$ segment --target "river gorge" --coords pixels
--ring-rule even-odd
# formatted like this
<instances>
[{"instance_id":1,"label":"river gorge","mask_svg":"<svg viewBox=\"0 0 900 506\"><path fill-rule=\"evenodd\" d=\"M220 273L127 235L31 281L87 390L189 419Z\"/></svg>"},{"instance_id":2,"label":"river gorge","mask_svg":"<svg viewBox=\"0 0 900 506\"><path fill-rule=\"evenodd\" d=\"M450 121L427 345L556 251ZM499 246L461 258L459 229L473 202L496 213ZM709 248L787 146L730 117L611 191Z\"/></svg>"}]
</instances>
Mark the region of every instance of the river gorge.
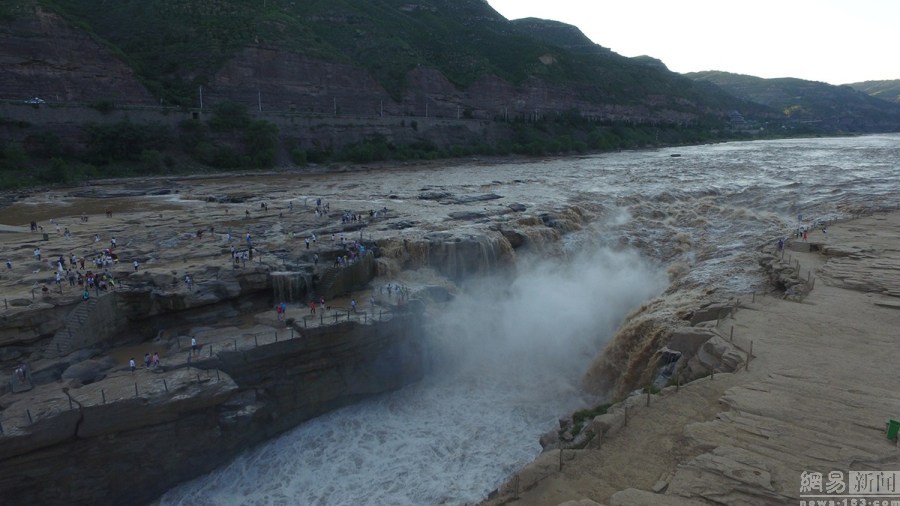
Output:
<instances>
[{"instance_id":1,"label":"river gorge","mask_svg":"<svg viewBox=\"0 0 900 506\"><path fill-rule=\"evenodd\" d=\"M771 288L758 262L760 249L797 230L900 204L900 137L893 134L862 137L741 142L541 160L474 160L445 164L197 178L132 185L124 182L24 196L0 210L0 223L14 227L53 219L76 229L77 215L107 207L132 218L114 231L141 259L141 271L123 272L131 284L168 282L168 269L177 263L178 277L190 269L202 283L226 285L220 254L229 270L228 239L240 245L249 231L258 247L259 284L269 290L271 272L308 272L313 250L332 263L335 244L357 241L375 248L365 285L336 290L329 303L344 307L351 293L371 318L400 299L386 287L402 286L421 305L422 370L410 371L403 386L324 413L245 451L208 474L171 488L155 501L161 504L461 504L478 502L541 452L540 438L574 410L622 397L654 373L647 365L656 343L643 343L649 328L629 326L644 318L668 330L692 308ZM244 328L245 312L256 325L275 325L270 303L289 296L283 290L257 304L215 309L215 318L199 316L162 324L169 310L207 307L198 294L154 295L155 310L131 305L143 336L137 343L148 342L161 326L180 338L222 328ZM183 253L197 247L185 235L213 225L215 238L208 257ZM291 303L288 316L307 315L308 286ZM340 223L343 211L364 214L360 221ZM330 206L328 216L313 216L318 199ZM32 244L22 245L18 254L30 257ZM147 186L170 189L147 196ZM302 240L317 233L311 250ZM8 291L22 290L7 276ZM261 204L267 205L265 217L257 218ZM166 268L149 275L155 262Z\"/></svg>"}]
</instances>

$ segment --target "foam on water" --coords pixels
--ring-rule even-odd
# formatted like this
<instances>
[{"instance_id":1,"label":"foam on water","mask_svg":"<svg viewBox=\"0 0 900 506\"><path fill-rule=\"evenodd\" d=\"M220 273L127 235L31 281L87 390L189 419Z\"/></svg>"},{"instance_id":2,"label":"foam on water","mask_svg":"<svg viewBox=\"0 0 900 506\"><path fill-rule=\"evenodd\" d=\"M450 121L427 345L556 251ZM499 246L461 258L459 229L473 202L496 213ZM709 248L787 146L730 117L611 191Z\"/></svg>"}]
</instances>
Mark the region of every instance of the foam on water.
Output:
<instances>
[{"instance_id":1,"label":"foam on water","mask_svg":"<svg viewBox=\"0 0 900 506\"><path fill-rule=\"evenodd\" d=\"M639 259L635 252L596 251L565 262L546 260L523 267L512 282L493 279L468 287L467 293L431 317L432 369L426 380L403 390L319 417L241 456L219 471L169 491L160 503L192 505L233 504L458 504L477 501L539 453L538 435L556 427L558 416L589 403L577 385L589 362L628 310L665 287L665 275Z\"/></svg>"}]
</instances>

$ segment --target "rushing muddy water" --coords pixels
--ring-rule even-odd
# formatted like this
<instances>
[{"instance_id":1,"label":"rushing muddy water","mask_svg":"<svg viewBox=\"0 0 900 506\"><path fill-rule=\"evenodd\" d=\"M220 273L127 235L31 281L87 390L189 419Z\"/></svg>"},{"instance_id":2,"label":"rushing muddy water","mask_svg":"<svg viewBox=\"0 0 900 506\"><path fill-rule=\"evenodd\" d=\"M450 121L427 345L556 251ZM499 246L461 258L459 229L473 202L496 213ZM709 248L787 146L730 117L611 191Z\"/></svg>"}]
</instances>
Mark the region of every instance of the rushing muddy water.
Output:
<instances>
[{"instance_id":1,"label":"rushing muddy water","mask_svg":"<svg viewBox=\"0 0 900 506\"><path fill-rule=\"evenodd\" d=\"M724 144L501 165L468 164L451 167L336 175L327 198L379 208L382 204L396 209L425 189L463 194L491 191L536 210L575 206L589 210L595 221L566 238L567 259L522 259L516 280L472 284L448 307L432 315L433 371L421 384L320 417L242 455L215 472L175 488L162 498L161 504L218 505L222 504L395 505L460 504L477 501L539 453L538 435L556 427L558 417L590 401L578 389L580 376L628 311L666 288L665 269L679 263L688 274L677 279L680 286L699 286L738 294L761 284L752 254L764 243L791 233L801 219L804 224L844 217L860 209L897 206L900 200L900 136L886 135L855 138L765 141ZM416 226L436 230L456 224L434 221ZM435 216L454 209L434 204ZM421 203L419 213L432 213Z\"/></svg>"}]
</instances>

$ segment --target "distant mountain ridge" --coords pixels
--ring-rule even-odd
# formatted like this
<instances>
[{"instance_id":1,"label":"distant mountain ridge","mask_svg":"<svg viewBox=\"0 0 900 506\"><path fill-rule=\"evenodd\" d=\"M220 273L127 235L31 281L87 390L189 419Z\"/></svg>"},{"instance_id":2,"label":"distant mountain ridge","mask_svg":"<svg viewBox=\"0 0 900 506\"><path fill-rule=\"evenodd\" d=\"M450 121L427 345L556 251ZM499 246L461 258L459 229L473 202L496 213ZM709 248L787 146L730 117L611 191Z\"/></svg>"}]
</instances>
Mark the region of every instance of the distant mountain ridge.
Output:
<instances>
[{"instance_id":1,"label":"distant mountain ridge","mask_svg":"<svg viewBox=\"0 0 900 506\"><path fill-rule=\"evenodd\" d=\"M900 104L900 79L896 80L878 80L853 83L846 85L874 97L894 103Z\"/></svg>"},{"instance_id":2,"label":"distant mountain ridge","mask_svg":"<svg viewBox=\"0 0 900 506\"><path fill-rule=\"evenodd\" d=\"M105 47L134 72L152 96L163 103L199 107L198 89L203 86L211 102L217 92L252 106L258 93L272 106L323 111L330 97L343 98L345 112L354 98L349 85L333 90L336 81L358 82L366 87L362 94L392 110L409 113L431 99L433 108L486 110L485 114L507 114L513 108L520 114L574 109L584 114L637 121L691 123L722 120L731 109L741 109L745 114L767 116L770 111L691 81L659 65L647 65L647 60L626 58L596 44L571 25L538 19L508 21L482 0L308 0L303 2L222 0L150 0L110 4L103 0L7 0L0 9L0 32L24 40L52 40L54 34L29 21L36 17L47 21L55 14ZM32 87L47 96L77 96L99 101L107 97L90 95L90 88L72 91L79 83L66 82L62 89L48 87L40 74L64 67L78 68L78 62L51 62L50 51L35 50L30 56L7 54L11 81L18 80L19 88ZM365 72L370 78L348 77L355 69ZM437 71L442 77L430 74L423 90L423 72ZM303 102L316 95L318 103ZM304 72L289 74L301 65ZM25 31L31 25L39 33Z\"/></svg>"},{"instance_id":3,"label":"distant mountain ridge","mask_svg":"<svg viewBox=\"0 0 900 506\"><path fill-rule=\"evenodd\" d=\"M895 131L900 120L900 104L894 104L874 97L849 85L835 86L824 83L791 78L766 79L751 76L718 71L688 73L686 76L699 82L709 82L737 97L780 111L786 120L804 123L819 123L823 129L849 132L872 131Z\"/></svg>"}]
</instances>

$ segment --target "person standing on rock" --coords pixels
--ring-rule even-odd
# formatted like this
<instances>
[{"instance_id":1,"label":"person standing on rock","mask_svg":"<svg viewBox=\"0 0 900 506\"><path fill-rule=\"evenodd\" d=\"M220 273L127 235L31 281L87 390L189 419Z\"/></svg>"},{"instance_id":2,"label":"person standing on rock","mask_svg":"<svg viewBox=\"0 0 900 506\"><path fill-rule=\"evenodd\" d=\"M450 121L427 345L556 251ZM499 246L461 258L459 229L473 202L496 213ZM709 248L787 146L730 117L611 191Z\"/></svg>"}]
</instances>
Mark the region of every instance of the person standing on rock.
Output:
<instances>
[{"instance_id":1,"label":"person standing on rock","mask_svg":"<svg viewBox=\"0 0 900 506\"><path fill-rule=\"evenodd\" d=\"M135 259L133 262L133 267L135 272L137 272L139 267L139 262Z\"/></svg>"},{"instance_id":2,"label":"person standing on rock","mask_svg":"<svg viewBox=\"0 0 900 506\"><path fill-rule=\"evenodd\" d=\"M6 262L6 266L8 270L11 270L12 268L12 264L10 259L7 259Z\"/></svg>"},{"instance_id":3,"label":"person standing on rock","mask_svg":"<svg viewBox=\"0 0 900 506\"><path fill-rule=\"evenodd\" d=\"M149 352L146 352L144 356L144 362L145 368L150 368L151 362L151 356Z\"/></svg>"},{"instance_id":4,"label":"person standing on rock","mask_svg":"<svg viewBox=\"0 0 900 506\"><path fill-rule=\"evenodd\" d=\"M307 250L311 249L310 248L310 240L311 239L307 238L305 240L305 245Z\"/></svg>"},{"instance_id":5,"label":"person standing on rock","mask_svg":"<svg viewBox=\"0 0 900 506\"><path fill-rule=\"evenodd\" d=\"M37 261L41 261L41 249L38 247L34 249L33 254L35 258Z\"/></svg>"},{"instance_id":6,"label":"person standing on rock","mask_svg":"<svg viewBox=\"0 0 900 506\"><path fill-rule=\"evenodd\" d=\"M130 370L132 373L133 374L136 368L136 363L134 358L132 356L129 361L129 366Z\"/></svg>"},{"instance_id":7,"label":"person standing on rock","mask_svg":"<svg viewBox=\"0 0 900 506\"><path fill-rule=\"evenodd\" d=\"M155 368L160 366L160 358L158 352L154 352L152 360L153 367Z\"/></svg>"},{"instance_id":8,"label":"person standing on rock","mask_svg":"<svg viewBox=\"0 0 900 506\"><path fill-rule=\"evenodd\" d=\"M310 301L309 304L310 310L310 314L316 315L316 306L315 301Z\"/></svg>"},{"instance_id":9,"label":"person standing on rock","mask_svg":"<svg viewBox=\"0 0 900 506\"><path fill-rule=\"evenodd\" d=\"M198 346L197 341L195 337L192 337L191 340L191 345L192 353L196 354L198 351Z\"/></svg>"}]
</instances>

